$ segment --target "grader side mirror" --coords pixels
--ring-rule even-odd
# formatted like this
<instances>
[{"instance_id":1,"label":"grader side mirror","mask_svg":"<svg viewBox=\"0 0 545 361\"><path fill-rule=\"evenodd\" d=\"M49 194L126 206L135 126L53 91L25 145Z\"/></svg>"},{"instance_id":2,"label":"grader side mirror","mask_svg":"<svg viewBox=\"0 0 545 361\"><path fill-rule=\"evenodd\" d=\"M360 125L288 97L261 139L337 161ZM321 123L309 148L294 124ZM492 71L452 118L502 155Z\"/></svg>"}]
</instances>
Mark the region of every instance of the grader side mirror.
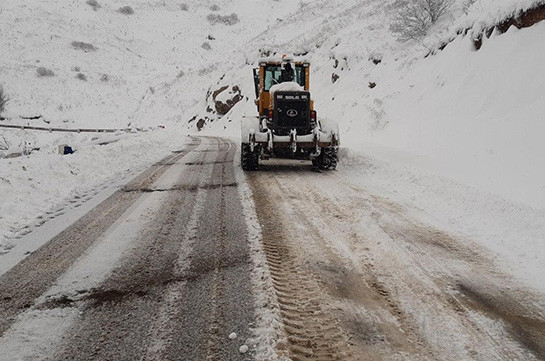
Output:
<instances>
[{"instance_id":1,"label":"grader side mirror","mask_svg":"<svg viewBox=\"0 0 545 361\"><path fill-rule=\"evenodd\" d=\"M255 89L256 99L259 98L260 79L259 72L259 68L255 68L253 69L254 79L254 85Z\"/></svg>"}]
</instances>

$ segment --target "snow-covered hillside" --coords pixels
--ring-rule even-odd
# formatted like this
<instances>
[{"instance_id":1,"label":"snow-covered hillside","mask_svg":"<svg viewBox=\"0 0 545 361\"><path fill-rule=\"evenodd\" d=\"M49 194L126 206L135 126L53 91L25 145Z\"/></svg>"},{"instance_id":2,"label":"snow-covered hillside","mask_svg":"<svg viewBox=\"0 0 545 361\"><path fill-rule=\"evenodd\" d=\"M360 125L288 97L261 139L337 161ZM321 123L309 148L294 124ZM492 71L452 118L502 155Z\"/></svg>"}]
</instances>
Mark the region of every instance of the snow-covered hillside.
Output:
<instances>
[{"instance_id":1,"label":"snow-covered hillside","mask_svg":"<svg viewBox=\"0 0 545 361\"><path fill-rule=\"evenodd\" d=\"M423 39L401 43L389 29L398 0L271 0L173 1L163 0L98 1L100 7L94 7L84 0L50 0L30 5L25 0L5 0L0 6L0 83L11 99L0 123L91 128L151 127L147 133L118 133L113 144L91 135L1 131L14 147L41 148L27 157L0 160L0 244L8 245L25 232L24 228L48 211L109 181L139 170L185 144L185 133L214 134L237 137L243 116L255 114L253 81L251 70L262 56L287 54L307 57L312 63L311 88L319 116L338 120L350 160L341 165L363 177L384 161L404 174L395 181L419 183L413 190L390 179L372 180L373 186L400 189L400 197L408 202L420 199L419 208L434 204L434 210L446 216L439 218L480 239L492 249L494 237L506 237L501 253L507 254L516 241L515 230L531 229L522 236L531 252L544 232L545 192L545 170L540 166L545 149L544 100L545 23L485 38L480 51L473 49L473 38L492 25L540 2L535 0L478 0L465 8L466 1L458 0ZM474 215L492 207L490 219L503 211L527 215L533 224L525 225L521 216L508 228L494 233L482 218L463 218L467 200L463 204L444 202L457 209L440 209L441 197L456 199L468 185L477 201ZM226 86L243 99L221 118L211 106L213 93ZM58 144L72 144L77 150L73 156L57 155ZM431 55L446 39L453 40L444 50ZM129 5L135 13L126 15L118 10ZM379 169L374 173L390 176L394 173ZM466 35L455 35L463 29L473 29ZM544 264L545 257L540 257L533 266ZM43 115L33 121L22 117ZM363 162L352 159L364 153Z\"/></svg>"},{"instance_id":2,"label":"snow-covered hillside","mask_svg":"<svg viewBox=\"0 0 545 361\"><path fill-rule=\"evenodd\" d=\"M289 13L298 6L263 0L248 5L235 1L188 1L181 3L160 0L154 1L136 0L129 3L122 1L99 1L100 8L91 6L84 0L76 1L51 0L30 5L20 0L2 1L0 31L2 83L11 100L4 117L43 115L51 123L98 127L123 127L135 122L139 125L156 125L166 122L160 106L150 109L156 103L148 98L159 98L166 88L185 89L171 105L178 112L168 116L182 118L185 109L199 99L207 84L206 74L221 66L235 45L254 35L248 29L259 31L284 13ZM134 14L122 14L118 9L130 5ZM53 71L50 76L41 69ZM230 14L237 15L229 22Z\"/></svg>"},{"instance_id":3,"label":"snow-covered hillside","mask_svg":"<svg viewBox=\"0 0 545 361\"><path fill-rule=\"evenodd\" d=\"M393 2L316 1L304 4L300 13L284 19L253 40L220 84L241 84L251 103L253 88L250 70L242 61L249 59L255 64L259 57L255 49L267 49L273 52L303 54L313 63L311 86L320 116L340 121L345 146L379 154L404 153L413 159L411 165L424 168L488 192L541 209L545 208L545 173L539 165L545 146L541 139L545 129L540 115L545 111L545 99L541 90L545 84L544 69L541 65L545 59L545 48L540 40L545 29L543 23L521 30L512 27L507 33L486 38L480 51L474 50L471 35L459 35L443 52L423 58L446 37L456 35L456 30L474 20L475 30L487 27L499 18L507 18L515 11L529 7L533 3L493 5L485 1L474 2L468 14L455 21L448 18L423 42L398 43L388 28ZM226 116L236 134L240 111L234 110L235 114ZM253 115L253 104L244 110ZM453 8L451 17L462 12Z\"/></svg>"}]
</instances>

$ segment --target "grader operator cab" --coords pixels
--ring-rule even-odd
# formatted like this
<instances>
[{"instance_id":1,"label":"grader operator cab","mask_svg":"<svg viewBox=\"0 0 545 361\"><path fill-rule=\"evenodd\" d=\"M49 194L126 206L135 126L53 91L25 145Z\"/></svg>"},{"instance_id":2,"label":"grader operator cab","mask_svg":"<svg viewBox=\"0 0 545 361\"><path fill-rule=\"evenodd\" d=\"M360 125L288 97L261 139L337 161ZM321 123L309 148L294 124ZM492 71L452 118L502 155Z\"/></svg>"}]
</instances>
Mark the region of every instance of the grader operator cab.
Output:
<instances>
[{"instance_id":1,"label":"grader operator cab","mask_svg":"<svg viewBox=\"0 0 545 361\"><path fill-rule=\"evenodd\" d=\"M339 136L337 125L323 119L318 118L309 90L310 76L310 64L305 61L295 61L285 58L281 60L264 60L259 63L259 67L254 69L254 78L258 116L243 118L241 133L242 138L241 165L244 170L257 170L260 160L265 160L271 158L305 159L312 160L313 165L323 170L336 169L338 156Z\"/></svg>"}]
</instances>

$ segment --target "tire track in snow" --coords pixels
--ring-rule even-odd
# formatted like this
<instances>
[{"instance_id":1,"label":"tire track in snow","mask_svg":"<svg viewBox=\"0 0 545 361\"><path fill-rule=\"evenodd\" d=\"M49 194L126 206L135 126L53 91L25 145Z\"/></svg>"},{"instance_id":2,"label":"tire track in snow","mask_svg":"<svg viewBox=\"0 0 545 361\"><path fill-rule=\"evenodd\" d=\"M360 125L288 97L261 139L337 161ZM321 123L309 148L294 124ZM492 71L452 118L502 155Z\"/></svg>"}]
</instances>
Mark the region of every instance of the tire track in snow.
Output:
<instances>
[{"instance_id":1,"label":"tire track in snow","mask_svg":"<svg viewBox=\"0 0 545 361\"><path fill-rule=\"evenodd\" d=\"M161 361L166 359L167 346L172 343L176 336L173 332L174 328L173 324L178 316L181 305L181 296L184 291L184 287L186 283L183 276L187 269L189 261L188 258L193 246L197 239L197 231L198 217L203 211L203 207L207 192L201 189L197 194L194 209L192 213L182 240L178 258L173 274L177 280L168 284L164 292L164 297L162 303L148 337L150 342L145 351L142 361Z\"/></svg>"},{"instance_id":2,"label":"tire track in snow","mask_svg":"<svg viewBox=\"0 0 545 361\"><path fill-rule=\"evenodd\" d=\"M365 190L347 183L335 173L326 181L345 185L346 195L333 203L330 198L312 188L309 192L321 207L322 213L327 216L322 218L333 229L343 233L342 223L327 221L333 219L332 215L341 214L348 219L354 218L349 209L369 209L370 219L365 220L370 228L377 228L381 242L387 242L394 254L401 254L410 268L403 273L391 272L388 277L378 277L383 280L371 283L383 295L388 304L399 304L393 310L401 322L407 324L410 332L420 334L420 342L424 341L435 349L434 354L452 357L459 351L458 357L466 357L477 360L499 359L503 360L522 359L535 360L534 349L517 341L519 332L513 333L513 337L508 337L498 325L467 307L467 303L455 288L458 283L482 284L475 289L484 287L498 288L502 285L509 288L509 280L493 266L489 257L477 247L471 248L446 233L413 219L405 208L381 197L366 194ZM442 330L454 343L438 343L435 335L431 335L425 323L420 325L416 314L425 312L443 321ZM537 336L535 324L529 324L529 331L523 332L528 343ZM408 309L406 302L408 297L417 297L415 305L421 302L424 309ZM532 307L515 311L515 314L535 313ZM495 302L506 304L505 300L511 297L506 294L497 298ZM376 274L379 268L372 265L367 268L369 274ZM400 285L411 284L410 290ZM453 350L454 345L458 345L458 350ZM457 335L462 338L454 340ZM514 307L507 307L514 311Z\"/></svg>"},{"instance_id":3,"label":"tire track in snow","mask_svg":"<svg viewBox=\"0 0 545 361\"><path fill-rule=\"evenodd\" d=\"M278 276L290 272L296 275L299 268L304 274L301 279L312 279L316 288L310 292L320 294L305 305L315 301L328 313L329 320L344 332L351 344L352 357L359 360L401 359L430 360L536 360L542 358L543 332L543 300L534 294L525 292L495 266L493 257L464 239L458 239L423 221L407 207L372 194L347 182L340 172L315 174L307 165L292 165L284 161L273 160L265 163L259 172L247 174L256 201L258 217L263 225L263 241L287 332L295 333L290 327L301 327L303 319L291 320L293 311L302 312L301 302L292 293L304 295L307 290L301 283L290 284L288 279ZM293 343L300 341L291 339L288 347L292 356L296 352L301 359L313 357L308 347L294 351Z\"/></svg>"},{"instance_id":4,"label":"tire track in snow","mask_svg":"<svg viewBox=\"0 0 545 361\"><path fill-rule=\"evenodd\" d=\"M408 334L414 333L426 344L432 347L431 359L442 358L485 360L492 359L540 359L543 329L543 302L537 302L536 296L514 287L511 280L495 268L488 256L476 247L472 247L431 226L421 223L402 206L369 194L363 188L355 188L336 173L324 174L319 181L309 173L299 172L288 181L280 181L285 187L284 194L289 188L292 199L309 199L313 202L293 202L313 222L330 244L339 249L340 254L357 268L361 268L366 281L384 298L385 304L396 306L390 310L400 321L408 326ZM458 283L473 288L474 294L464 295L459 289ZM336 242L335 238L341 238L342 242ZM498 305L491 310L490 304Z\"/></svg>"},{"instance_id":5,"label":"tire track in snow","mask_svg":"<svg viewBox=\"0 0 545 361\"><path fill-rule=\"evenodd\" d=\"M290 358L295 361L312 360L347 360L356 359L352 354L351 346L345 333L339 328L337 319L323 307L325 303L316 280L304 266L305 262L298 256L298 252L292 248L289 241L290 235L286 234L283 228L281 212L276 203L282 201L271 196L271 179L259 180L260 174L249 174L258 216L262 225L262 238L263 246L275 289L287 337Z\"/></svg>"},{"instance_id":6,"label":"tire track in snow","mask_svg":"<svg viewBox=\"0 0 545 361\"><path fill-rule=\"evenodd\" d=\"M254 320L254 305L251 287L251 264L246 227L242 214L237 188L231 185L237 183L234 175L233 160L235 150L231 142L222 141L221 151L223 157L216 162L210 183L217 186L207 188L208 192L203 208L205 212L199 213L197 239L189 258L189 267L183 276L186 281L180 300L179 312L174 319L175 327L172 331L178 336L167 347L167 359L177 359L183 354L186 360L252 360L251 353L240 355L239 348L251 336L250 327ZM238 335L234 341L227 337L232 331Z\"/></svg>"},{"instance_id":7,"label":"tire track in snow","mask_svg":"<svg viewBox=\"0 0 545 361\"><path fill-rule=\"evenodd\" d=\"M306 244L315 248L314 252L307 248L307 252L314 255L311 268L320 283L322 290L340 300L343 311L337 313L342 325L351 331L349 335L351 339L359 339L359 350L357 358L369 360L388 358L387 352L404 354L419 358L438 359L418 330L410 316L387 290L384 284L370 272L359 272L345 259L345 255L335 247L335 243L327 241L340 237L343 233L336 225L346 212L332 204L315 189L308 189L308 184L297 174L292 178L299 187L289 187L281 183L277 184L281 194L289 194L296 199L312 199L311 204L300 202L286 202L288 209L307 234ZM356 316L360 312L363 305L364 311L370 315L375 313L373 325L369 327L369 322ZM389 311L391 318L377 316L384 310ZM316 205L327 208L327 212L316 212Z\"/></svg>"},{"instance_id":8,"label":"tire track in snow","mask_svg":"<svg viewBox=\"0 0 545 361\"><path fill-rule=\"evenodd\" d=\"M255 303L255 323L252 328L253 338L249 341L254 347L256 361L288 361L287 336L285 332L279 305L262 241L262 229L257 214L253 194L248 183L248 174L241 169L237 161L236 178L239 184L239 194L248 234L248 241L253 265L252 270L252 279Z\"/></svg>"},{"instance_id":9,"label":"tire track in snow","mask_svg":"<svg viewBox=\"0 0 545 361\"><path fill-rule=\"evenodd\" d=\"M510 291L517 288L513 280L497 269L490 255L485 254L481 248L464 242L432 226L427 225L411 218L405 209L389 201L376 196L371 196L374 210L372 217L381 230L390 238L393 246L401 252L408 254L414 268L434 286L439 301L453 309L459 316L459 321L464 327L465 333L481 343L480 349L487 348L486 352L470 351L474 358L484 357L504 360L544 358L545 352L545 318L543 314L545 303L537 300L535 295L522 289ZM507 338L504 330L498 331L498 325L496 321L500 321L501 326L512 336ZM349 185L356 192L364 191Z\"/></svg>"}]
</instances>

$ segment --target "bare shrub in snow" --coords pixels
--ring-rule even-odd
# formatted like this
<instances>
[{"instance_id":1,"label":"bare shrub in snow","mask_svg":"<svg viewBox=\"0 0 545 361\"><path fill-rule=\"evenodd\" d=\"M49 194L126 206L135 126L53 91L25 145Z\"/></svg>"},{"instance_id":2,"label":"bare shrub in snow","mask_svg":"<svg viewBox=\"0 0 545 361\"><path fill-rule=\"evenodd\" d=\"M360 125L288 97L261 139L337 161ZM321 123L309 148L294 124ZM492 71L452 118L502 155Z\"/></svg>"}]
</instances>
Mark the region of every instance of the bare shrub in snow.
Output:
<instances>
[{"instance_id":1,"label":"bare shrub in snow","mask_svg":"<svg viewBox=\"0 0 545 361\"><path fill-rule=\"evenodd\" d=\"M186 73L182 70L181 69L177 75L177 78L180 78L184 76L185 74Z\"/></svg>"},{"instance_id":2,"label":"bare shrub in snow","mask_svg":"<svg viewBox=\"0 0 545 361\"><path fill-rule=\"evenodd\" d=\"M211 46L209 42L204 42L201 46L203 49L207 50L211 50Z\"/></svg>"},{"instance_id":3,"label":"bare shrub in snow","mask_svg":"<svg viewBox=\"0 0 545 361\"><path fill-rule=\"evenodd\" d=\"M82 73L78 73L76 76L76 79L84 81L87 81L87 79L86 75Z\"/></svg>"},{"instance_id":4,"label":"bare shrub in snow","mask_svg":"<svg viewBox=\"0 0 545 361\"><path fill-rule=\"evenodd\" d=\"M118 12L125 15L133 15L134 13L134 11L132 7L130 6L124 6L120 8L116 11Z\"/></svg>"},{"instance_id":5,"label":"bare shrub in snow","mask_svg":"<svg viewBox=\"0 0 545 361\"><path fill-rule=\"evenodd\" d=\"M5 110L5 106L6 106L10 99L8 95L5 93L2 85L0 85L0 113L1 113Z\"/></svg>"},{"instance_id":6,"label":"bare shrub in snow","mask_svg":"<svg viewBox=\"0 0 545 361\"><path fill-rule=\"evenodd\" d=\"M98 11L97 10L102 7L101 6L98 2L97 0L87 0L86 3L87 4L92 7L94 11Z\"/></svg>"},{"instance_id":7,"label":"bare shrub in snow","mask_svg":"<svg viewBox=\"0 0 545 361\"><path fill-rule=\"evenodd\" d=\"M96 51L97 49L95 46L89 43L74 41L71 44L74 49L85 51L85 52Z\"/></svg>"},{"instance_id":8,"label":"bare shrub in snow","mask_svg":"<svg viewBox=\"0 0 545 361\"><path fill-rule=\"evenodd\" d=\"M180 9L183 11L187 11L189 10L189 6L187 4L183 3L181 4L179 4Z\"/></svg>"},{"instance_id":9,"label":"bare shrub in snow","mask_svg":"<svg viewBox=\"0 0 545 361\"><path fill-rule=\"evenodd\" d=\"M208 14L207 19L210 23L212 25L219 24L217 23L228 25L234 25L239 22L239 19L237 14L233 13L232 14L223 16L218 14Z\"/></svg>"},{"instance_id":10,"label":"bare shrub in snow","mask_svg":"<svg viewBox=\"0 0 545 361\"><path fill-rule=\"evenodd\" d=\"M449 9L453 4L454 0L421 0L416 3L420 3L422 8L425 13L427 13L430 18L432 24L435 24L439 18L446 14Z\"/></svg>"},{"instance_id":11,"label":"bare shrub in snow","mask_svg":"<svg viewBox=\"0 0 545 361\"><path fill-rule=\"evenodd\" d=\"M393 20L390 27L391 31L396 34L399 40L404 41L421 38L425 36L432 25L436 23L438 19L446 13L452 4L454 0L398 0L395 5L397 9L394 14Z\"/></svg>"},{"instance_id":12,"label":"bare shrub in snow","mask_svg":"<svg viewBox=\"0 0 545 361\"><path fill-rule=\"evenodd\" d=\"M109 76L106 74L102 74L100 80L103 82L108 82L109 80Z\"/></svg>"},{"instance_id":13,"label":"bare shrub in snow","mask_svg":"<svg viewBox=\"0 0 545 361\"><path fill-rule=\"evenodd\" d=\"M38 67L36 70L37 76L40 77L50 77L55 76L55 73L50 69L43 67Z\"/></svg>"},{"instance_id":14,"label":"bare shrub in snow","mask_svg":"<svg viewBox=\"0 0 545 361\"><path fill-rule=\"evenodd\" d=\"M11 143L3 136L5 135L0 135L0 150L7 150L11 147Z\"/></svg>"},{"instance_id":15,"label":"bare shrub in snow","mask_svg":"<svg viewBox=\"0 0 545 361\"><path fill-rule=\"evenodd\" d=\"M210 6L210 10L213 11L219 11L220 9L220 8L217 4L213 4L215 5Z\"/></svg>"},{"instance_id":16,"label":"bare shrub in snow","mask_svg":"<svg viewBox=\"0 0 545 361\"><path fill-rule=\"evenodd\" d=\"M408 5L396 13L390 26L390 30L396 35L399 40L404 41L421 38L426 35L431 25L429 18L422 11L412 4L406 4Z\"/></svg>"}]
</instances>

